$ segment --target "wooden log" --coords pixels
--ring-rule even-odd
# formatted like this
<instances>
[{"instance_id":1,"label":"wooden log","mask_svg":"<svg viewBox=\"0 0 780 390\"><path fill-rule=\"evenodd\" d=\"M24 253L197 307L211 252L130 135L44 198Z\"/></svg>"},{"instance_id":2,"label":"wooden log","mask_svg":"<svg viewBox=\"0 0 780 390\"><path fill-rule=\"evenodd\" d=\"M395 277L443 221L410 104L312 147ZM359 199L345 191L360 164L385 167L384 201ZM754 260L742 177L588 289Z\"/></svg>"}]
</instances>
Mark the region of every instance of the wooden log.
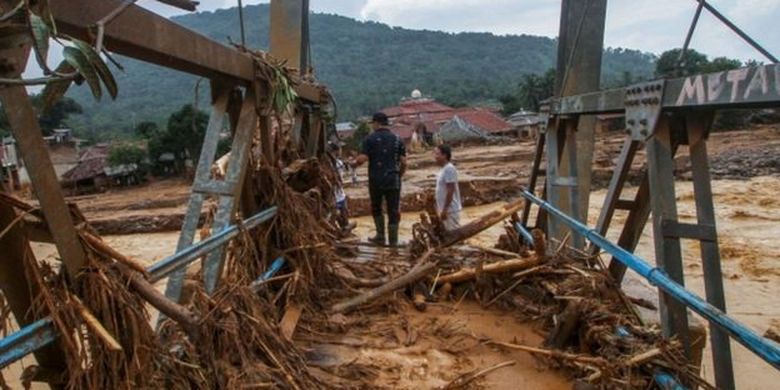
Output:
<instances>
[{"instance_id":1,"label":"wooden log","mask_svg":"<svg viewBox=\"0 0 780 390\"><path fill-rule=\"evenodd\" d=\"M500 256L508 257L512 258L518 256L518 253L503 250L499 249L493 248L477 245L468 245L470 247L483 252Z\"/></svg>"},{"instance_id":2,"label":"wooden log","mask_svg":"<svg viewBox=\"0 0 780 390\"><path fill-rule=\"evenodd\" d=\"M81 230L79 233L82 238L96 251L105 256L113 259L122 263L133 270L142 274L146 277L148 273L143 265L117 251L108 245L98 237L86 231Z\"/></svg>"},{"instance_id":3,"label":"wooden log","mask_svg":"<svg viewBox=\"0 0 780 390\"><path fill-rule=\"evenodd\" d=\"M199 321L198 317L186 308L168 299L165 295L160 292L140 274L131 270L126 270L126 274L128 275L131 287L145 300L158 310L169 318L180 324L185 331L193 340L197 338L199 334Z\"/></svg>"},{"instance_id":4,"label":"wooden log","mask_svg":"<svg viewBox=\"0 0 780 390\"><path fill-rule=\"evenodd\" d=\"M527 258L518 258L505 260L487 264L482 267L482 272L487 273L502 273L519 271L538 266L542 263L542 259L538 256ZM460 270L456 272L441 276L438 283L459 283L475 279L477 272L476 268L468 267Z\"/></svg>"},{"instance_id":5,"label":"wooden log","mask_svg":"<svg viewBox=\"0 0 780 390\"><path fill-rule=\"evenodd\" d=\"M478 371L472 371L464 374L458 377L454 380L450 382L446 385L439 389L446 390L450 390L462 388L466 387L470 383L479 378L491 372L504 367L515 365L517 361L509 360Z\"/></svg>"},{"instance_id":6,"label":"wooden log","mask_svg":"<svg viewBox=\"0 0 780 390\"><path fill-rule=\"evenodd\" d=\"M283 337L289 341L292 341L295 330L302 313L302 309L300 305L296 304L292 304L288 306L288 307L280 323L280 327Z\"/></svg>"},{"instance_id":7,"label":"wooden log","mask_svg":"<svg viewBox=\"0 0 780 390\"><path fill-rule=\"evenodd\" d=\"M71 298L76 304L77 309L87 327L100 339L104 342L107 348L112 351L122 351L122 346L99 321L89 310L77 296L71 294Z\"/></svg>"},{"instance_id":8,"label":"wooden log","mask_svg":"<svg viewBox=\"0 0 780 390\"><path fill-rule=\"evenodd\" d=\"M543 256L546 252L546 243L544 233L539 229L534 229L531 233L533 240L534 252L539 256Z\"/></svg>"},{"instance_id":9,"label":"wooden log","mask_svg":"<svg viewBox=\"0 0 780 390\"><path fill-rule=\"evenodd\" d=\"M428 260L433 252L430 248L426 253L421 256L417 265L404 275L381 286L343 302L334 305L331 309L332 312L346 312L352 310L358 306L366 303L421 279L428 275L430 272L436 268L437 264Z\"/></svg>"},{"instance_id":10,"label":"wooden log","mask_svg":"<svg viewBox=\"0 0 780 390\"><path fill-rule=\"evenodd\" d=\"M564 310L559 317L558 321L553 331L544 344L559 349L564 349L568 344L572 337L576 332L579 327L582 310L582 305L580 300L574 300L569 302Z\"/></svg>"},{"instance_id":11,"label":"wooden log","mask_svg":"<svg viewBox=\"0 0 780 390\"><path fill-rule=\"evenodd\" d=\"M490 341L489 344L517 350L521 350L526 352L548 356L561 359L590 364L602 367L606 366L609 362L607 360L601 357L589 356L581 355L565 352L534 347L522 345L502 342Z\"/></svg>"},{"instance_id":12,"label":"wooden log","mask_svg":"<svg viewBox=\"0 0 780 390\"><path fill-rule=\"evenodd\" d=\"M383 285L389 282L389 279L385 277L374 279L368 279L360 277L355 276L353 272L347 268L343 266L334 266L332 269L335 274L344 281L354 287L378 287Z\"/></svg>"},{"instance_id":13,"label":"wooden log","mask_svg":"<svg viewBox=\"0 0 780 390\"><path fill-rule=\"evenodd\" d=\"M442 241L441 247L446 247L469 238L485 230L509 217L520 210L524 204L524 200L521 199L516 201L506 204L498 209L491 212L453 231L446 232Z\"/></svg>"}]
</instances>

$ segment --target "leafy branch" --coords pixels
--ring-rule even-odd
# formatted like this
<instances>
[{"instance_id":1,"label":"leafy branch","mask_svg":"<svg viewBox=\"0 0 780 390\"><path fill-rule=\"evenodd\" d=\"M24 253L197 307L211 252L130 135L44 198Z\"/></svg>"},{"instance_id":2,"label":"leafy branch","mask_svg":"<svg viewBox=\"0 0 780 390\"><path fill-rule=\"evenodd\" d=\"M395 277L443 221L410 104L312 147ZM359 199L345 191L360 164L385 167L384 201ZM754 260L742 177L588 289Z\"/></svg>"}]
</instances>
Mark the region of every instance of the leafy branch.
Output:
<instances>
[{"instance_id":1,"label":"leafy branch","mask_svg":"<svg viewBox=\"0 0 780 390\"><path fill-rule=\"evenodd\" d=\"M116 80L106 64L99 54L102 48L97 48L83 41L67 35L58 33L53 17L46 2L41 3L36 14L30 6L28 2L23 0L13 10L1 16L6 20L24 13L29 33L32 38L34 52L37 63L43 71L45 77L30 79L16 78L12 79L2 78L0 84L13 85L45 85L42 95L44 104L42 108L45 112L64 95L73 83L82 84L85 80L96 100L100 100L103 94L103 87L114 100L118 91ZM63 60L53 71L48 65L48 53L52 39L64 46L63 53ZM67 43L58 39L63 38Z\"/></svg>"}]
</instances>

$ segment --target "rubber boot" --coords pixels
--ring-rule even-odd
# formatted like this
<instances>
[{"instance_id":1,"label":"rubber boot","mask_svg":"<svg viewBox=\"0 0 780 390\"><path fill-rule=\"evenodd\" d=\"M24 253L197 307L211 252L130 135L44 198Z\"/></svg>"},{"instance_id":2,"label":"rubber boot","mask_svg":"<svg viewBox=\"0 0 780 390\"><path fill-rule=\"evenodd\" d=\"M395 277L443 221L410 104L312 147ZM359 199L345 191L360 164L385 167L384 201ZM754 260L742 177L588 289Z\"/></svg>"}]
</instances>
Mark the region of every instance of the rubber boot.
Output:
<instances>
[{"instance_id":1,"label":"rubber boot","mask_svg":"<svg viewBox=\"0 0 780 390\"><path fill-rule=\"evenodd\" d=\"M375 215L374 219L376 234L374 237L370 237L368 240L374 244L384 246L385 244L385 226L384 215L376 216Z\"/></svg>"},{"instance_id":2,"label":"rubber boot","mask_svg":"<svg viewBox=\"0 0 780 390\"><path fill-rule=\"evenodd\" d=\"M389 225L388 226L388 236L389 246L392 247L397 247L398 245L399 224L391 224Z\"/></svg>"}]
</instances>

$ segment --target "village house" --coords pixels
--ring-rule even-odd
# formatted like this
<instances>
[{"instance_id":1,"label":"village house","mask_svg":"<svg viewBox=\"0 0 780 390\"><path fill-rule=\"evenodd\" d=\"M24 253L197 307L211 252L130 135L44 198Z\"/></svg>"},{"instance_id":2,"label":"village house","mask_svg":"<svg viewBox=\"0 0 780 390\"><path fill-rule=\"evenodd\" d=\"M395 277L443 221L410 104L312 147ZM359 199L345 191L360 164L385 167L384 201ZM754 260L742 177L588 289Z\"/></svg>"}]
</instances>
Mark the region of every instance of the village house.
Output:
<instances>
[{"instance_id":1,"label":"village house","mask_svg":"<svg viewBox=\"0 0 780 390\"><path fill-rule=\"evenodd\" d=\"M343 140L351 137L357 129L357 125L352 122L340 122L335 124L336 131L339 139Z\"/></svg>"},{"instance_id":2,"label":"village house","mask_svg":"<svg viewBox=\"0 0 780 390\"><path fill-rule=\"evenodd\" d=\"M110 166L108 159L111 147L108 143L101 143L89 148L88 148L79 156L78 163L72 168L62 175L61 180L65 186L70 187L75 194L104 191L109 187L113 185L129 185L138 184L142 179L139 175L139 167L135 164L124 164L116 166Z\"/></svg>"},{"instance_id":3,"label":"village house","mask_svg":"<svg viewBox=\"0 0 780 390\"><path fill-rule=\"evenodd\" d=\"M538 138L539 133L545 120L543 116L539 113L531 111L521 110L510 115L507 119L508 121L513 127L517 133L517 137L525 139L528 138L534 139Z\"/></svg>"},{"instance_id":4,"label":"village house","mask_svg":"<svg viewBox=\"0 0 780 390\"><path fill-rule=\"evenodd\" d=\"M390 123L390 130L408 143L412 137L412 133L417 132L421 140L431 143L434 135L439 134L443 126L448 124L447 129L466 126L470 129L468 133L485 135L483 137L508 136L515 136L514 127L492 109L479 107L471 107L455 108L442 104L431 98L423 97L419 90L414 90L409 98L402 99L398 106L384 108L380 110L388 116Z\"/></svg>"}]
</instances>

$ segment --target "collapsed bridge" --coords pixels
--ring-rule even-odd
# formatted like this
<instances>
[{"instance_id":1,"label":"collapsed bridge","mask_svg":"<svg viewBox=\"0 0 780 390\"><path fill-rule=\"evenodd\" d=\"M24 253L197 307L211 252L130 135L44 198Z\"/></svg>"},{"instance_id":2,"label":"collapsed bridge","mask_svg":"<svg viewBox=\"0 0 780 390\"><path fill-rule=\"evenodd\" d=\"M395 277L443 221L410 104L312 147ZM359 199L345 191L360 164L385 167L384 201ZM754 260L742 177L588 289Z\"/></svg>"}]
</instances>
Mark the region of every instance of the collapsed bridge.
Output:
<instances>
[{"instance_id":1,"label":"collapsed bridge","mask_svg":"<svg viewBox=\"0 0 780 390\"><path fill-rule=\"evenodd\" d=\"M23 83L2 84L0 96L28 169L39 209L5 196L2 207L3 295L22 329L2 340L2 366L33 352L41 368L32 379L59 385L99 386L143 380L113 354L144 338L165 340L143 348L184 351L177 355L161 355L220 372L220 380L193 380L197 372L157 362L153 383L193 387L229 386L235 378L203 355L225 356L227 340L240 339L247 345L263 345L241 357L249 361L264 361L252 379L289 387L326 386L326 382L305 372L301 354L276 357L278 352L296 349L288 339L271 335L288 323L296 324L304 309L331 291L314 285L315 277L328 274L327 262L337 255L316 245L334 242L334 233L321 225L306 232L312 217L326 219L310 210L327 208L330 176L324 147L332 111L330 94L308 73L308 1L272 1L271 54L220 45L128 2L83 0L77 3L49 0L21 13L24 27L30 14L50 13L58 31L106 50L208 78L212 88L212 111L176 254L150 267L139 266L102 243L62 196ZM716 109L776 107L780 104L780 67L776 63L712 74L648 82L608 91L598 91L606 1L563 2L560 37L557 96L549 102L546 130L539 139L527 200L513 226L538 258L570 240L572 249L596 256L602 249L613 256L606 269L612 282L619 284L629 266L659 287L662 335L677 342L686 359L692 359L694 339L687 324L689 307L709 321L717 388L735 388L728 337L733 337L776 368L780 367L778 346L725 315L726 311L709 174L706 142ZM626 139L596 228L585 228L594 142L592 115L624 111L626 118ZM10 11L19 9L9 1L3 1L3 43L0 54L4 79L19 79L37 42ZM678 222L672 159L681 145L690 149L697 208L697 225ZM680 238L700 240L706 285L706 301L685 290ZM40 266L30 254L28 239L33 236L21 221L26 215L44 221L47 230L34 236L56 245L62 262L61 274ZM302 195L292 191L282 179L281 169L298 160L312 161L307 168L325 178ZM227 174L219 181L210 174L223 121L229 121L233 140ZM634 200L620 198L628 171L639 147L647 149L647 168ZM381 284L378 294L396 290L424 277L436 267L423 255L411 269L403 269L401 282ZM656 267L631 255L651 214L656 247ZM204 201L210 196L218 200L208 232L194 245ZM616 246L604 239L616 209L630 211ZM263 286L283 267L294 270L285 291L265 291ZM146 301L161 312L156 331L141 324L148 321L140 311L116 309L124 304L140 310ZM95 357L105 357L119 375L108 380L95 372ZM188 264L202 258L196 290L186 289ZM423 253L442 248L464 238L437 237L433 232ZM286 297L281 317L260 323L263 312L273 312L280 296ZM659 384L686 380L679 371L676 378L666 369L653 376ZM235 321L252 329L245 336L219 321ZM168 277L164 297L149 284ZM529 230L545 232L547 245L540 245ZM543 201L532 193L543 174ZM134 332L106 321L135 323ZM532 204L540 205L534 226L530 224ZM330 283L337 285L345 274L334 271ZM373 287L375 281L354 281L353 286ZM89 329L89 335L67 336L82 327ZM718 13L706 1L699 1L699 7ZM250 313L231 317L235 307ZM144 358L140 355L127 355L128 362ZM587 375L593 382L608 375ZM510 216L502 213L494 224ZM191 2L174 2L190 8Z\"/></svg>"}]
</instances>

